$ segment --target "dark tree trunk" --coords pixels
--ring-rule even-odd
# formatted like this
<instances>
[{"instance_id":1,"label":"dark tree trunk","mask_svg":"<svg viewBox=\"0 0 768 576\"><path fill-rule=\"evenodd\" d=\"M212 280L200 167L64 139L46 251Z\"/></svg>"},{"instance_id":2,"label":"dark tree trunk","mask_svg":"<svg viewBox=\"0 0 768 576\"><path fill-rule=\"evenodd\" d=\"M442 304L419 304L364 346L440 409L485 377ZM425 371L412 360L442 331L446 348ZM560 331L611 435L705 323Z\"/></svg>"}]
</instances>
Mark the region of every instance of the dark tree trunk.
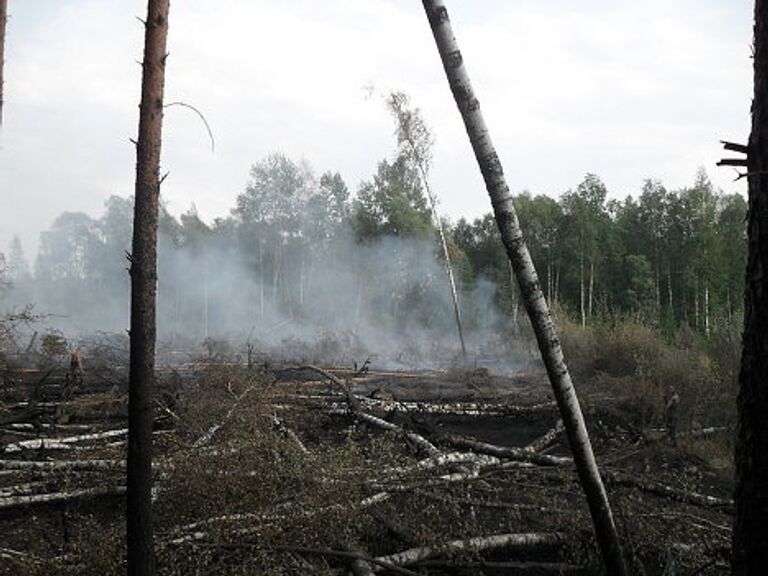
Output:
<instances>
[{"instance_id":1,"label":"dark tree trunk","mask_svg":"<svg viewBox=\"0 0 768 576\"><path fill-rule=\"evenodd\" d=\"M157 259L157 239L160 161L169 0L149 0L146 25L137 156L133 241L130 271L132 291L131 296L129 429L127 464L127 546L128 575L133 576L146 576L155 574L151 502L152 420L152 398L154 378L156 327Z\"/></svg>"},{"instance_id":2,"label":"dark tree trunk","mask_svg":"<svg viewBox=\"0 0 768 576\"><path fill-rule=\"evenodd\" d=\"M4 93L4 54L7 18L7 0L0 0L0 125L2 125L3 117Z\"/></svg>"},{"instance_id":3,"label":"dark tree trunk","mask_svg":"<svg viewBox=\"0 0 768 576\"><path fill-rule=\"evenodd\" d=\"M493 145L451 27L445 3L441 0L422 0L438 48L449 83L463 120L490 197L495 216L508 257L512 263L524 304L530 318L564 423L581 484L593 519L597 539L608 573L612 576L625 576L627 572L616 528L605 489L598 470L576 393L564 360L558 336L529 253L525 244L500 161Z\"/></svg>"},{"instance_id":4,"label":"dark tree trunk","mask_svg":"<svg viewBox=\"0 0 768 576\"><path fill-rule=\"evenodd\" d=\"M733 535L733 574L755 576L768 574L768 458L768 4L768 0L756 0L754 19L754 94L752 106L752 124L748 156L749 187L748 194L748 255L745 283L743 346L738 402L738 430L735 454L736 474L736 512Z\"/></svg>"}]
</instances>

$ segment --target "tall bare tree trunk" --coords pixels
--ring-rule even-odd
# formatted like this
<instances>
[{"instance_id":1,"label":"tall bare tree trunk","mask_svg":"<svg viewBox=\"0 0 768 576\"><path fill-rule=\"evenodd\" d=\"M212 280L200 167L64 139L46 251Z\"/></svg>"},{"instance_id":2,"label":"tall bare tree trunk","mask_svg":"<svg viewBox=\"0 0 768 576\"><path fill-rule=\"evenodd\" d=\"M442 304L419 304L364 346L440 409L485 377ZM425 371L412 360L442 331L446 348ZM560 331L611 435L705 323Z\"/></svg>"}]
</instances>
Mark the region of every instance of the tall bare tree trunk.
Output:
<instances>
[{"instance_id":1,"label":"tall bare tree trunk","mask_svg":"<svg viewBox=\"0 0 768 576\"><path fill-rule=\"evenodd\" d=\"M265 281L263 252L263 241L261 235L259 237L259 302L260 318L263 319L265 310L264 303L264 285Z\"/></svg>"},{"instance_id":2,"label":"tall bare tree trunk","mask_svg":"<svg viewBox=\"0 0 768 576\"><path fill-rule=\"evenodd\" d=\"M592 321L593 308L594 296L595 274L594 261L590 259L589 293L588 291L588 318Z\"/></svg>"},{"instance_id":3,"label":"tall bare tree trunk","mask_svg":"<svg viewBox=\"0 0 768 576\"><path fill-rule=\"evenodd\" d=\"M733 550L732 561L733 573L738 576L768 575L768 451L768 331L768 0L756 0L754 16L754 93L752 105L752 125L748 151L748 215L747 219L748 251L745 284L743 346L738 401L738 428L735 454L736 474L736 512L733 533Z\"/></svg>"},{"instance_id":4,"label":"tall bare tree trunk","mask_svg":"<svg viewBox=\"0 0 768 576\"><path fill-rule=\"evenodd\" d=\"M452 30L444 0L422 0L438 48L449 83L463 120L490 197L496 219L507 254L513 266L520 289L565 426L580 480L592 517L598 542L608 573L613 576L625 576L627 572L619 539L605 489L600 476L575 390L565 363L559 339L529 253L525 244L500 161L493 145Z\"/></svg>"},{"instance_id":5,"label":"tall bare tree trunk","mask_svg":"<svg viewBox=\"0 0 768 576\"><path fill-rule=\"evenodd\" d=\"M709 281L705 282L704 299L704 319L705 333L708 338L710 335L710 317L709 294L709 286L708 282Z\"/></svg>"},{"instance_id":6,"label":"tall bare tree trunk","mask_svg":"<svg viewBox=\"0 0 768 576\"><path fill-rule=\"evenodd\" d=\"M671 270L671 263L667 270L667 280L668 302L670 312L674 314L673 299L672 275Z\"/></svg>"},{"instance_id":7,"label":"tall bare tree trunk","mask_svg":"<svg viewBox=\"0 0 768 576\"><path fill-rule=\"evenodd\" d=\"M7 0L0 0L0 125L2 125L3 117L4 91L4 54L7 17Z\"/></svg>"},{"instance_id":8,"label":"tall bare tree trunk","mask_svg":"<svg viewBox=\"0 0 768 576\"><path fill-rule=\"evenodd\" d=\"M208 278L208 267L207 258L205 258L203 266L203 323L203 340L207 339L209 336L209 301Z\"/></svg>"},{"instance_id":9,"label":"tall bare tree trunk","mask_svg":"<svg viewBox=\"0 0 768 576\"><path fill-rule=\"evenodd\" d=\"M585 293L584 270L584 257L583 250L580 259L580 311L582 329L586 327Z\"/></svg>"},{"instance_id":10,"label":"tall bare tree trunk","mask_svg":"<svg viewBox=\"0 0 768 576\"><path fill-rule=\"evenodd\" d=\"M152 398L154 383L156 324L157 262L157 237L163 107L169 0L149 0L145 29L145 41L137 155L133 240L130 270L131 284L129 431L127 463L127 559L129 576L149 576L155 574L151 499L152 477L151 473L152 451Z\"/></svg>"},{"instance_id":11,"label":"tall bare tree trunk","mask_svg":"<svg viewBox=\"0 0 768 576\"><path fill-rule=\"evenodd\" d=\"M552 265L551 248L552 247L548 248L547 271L547 301L550 305L552 302L552 289L553 285L552 276Z\"/></svg>"},{"instance_id":12,"label":"tall bare tree trunk","mask_svg":"<svg viewBox=\"0 0 768 576\"><path fill-rule=\"evenodd\" d=\"M699 294L699 287L698 276L696 276L694 284L694 309L695 325L696 331L700 331L700 317Z\"/></svg>"}]
</instances>

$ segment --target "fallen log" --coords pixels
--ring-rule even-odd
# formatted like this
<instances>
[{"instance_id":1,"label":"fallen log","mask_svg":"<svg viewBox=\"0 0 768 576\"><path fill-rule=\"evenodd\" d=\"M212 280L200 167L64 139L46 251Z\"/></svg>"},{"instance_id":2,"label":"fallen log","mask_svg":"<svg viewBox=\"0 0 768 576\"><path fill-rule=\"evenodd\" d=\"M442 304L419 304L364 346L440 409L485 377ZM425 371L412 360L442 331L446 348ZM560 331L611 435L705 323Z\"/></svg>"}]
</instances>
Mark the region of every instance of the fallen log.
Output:
<instances>
[{"instance_id":1,"label":"fallen log","mask_svg":"<svg viewBox=\"0 0 768 576\"><path fill-rule=\"evenodd\" d=\"M391 431L401 435L428 454L434 456L438 456L442 454L431 442L422 436L416 433L408 431L397 425L362 411L362 410L351 410L352 417L385 430Z\"/></svg>"},{"instance_id":2,"label":"fallen log","mask_svg":"<svg viewBox=\"0 0 768 576\"><path fill-rule=\"evenodd\" d=\"M520 534L502 534L470 538L465 540L455 540L439 546L429 546L413 548L397 553L375 558L377 564L384 562L398 566L408 566L441 554L449 554L464 551L479 551L501 549L529 550L544 547L550 547L559 545L565 542L563 535L556 533L524 533Z\"/></svg>"},{"instance_id":3,"label":"fallen log","mask_svg":"<svg viewBox=\"0 0 768 576\"><path fill-rule=\"evenodd\" d=\"M39 488L46 486L46 482L40 481L33 482L29 482L0 488L0 499L23 495L28 495L33 494L39 490Z\"/></svg>"},{"instance_id":4,"label":"fallen log","mask_svg":"<svg viewBox=\"0 0 768 576\"><path fill-rule=\"evenodd\" d=\"M300 369L312 370L326 377L332 382L340 387L346 394L349 411L356 419L364 421L380 428L401 434L410 441L430 455L436 456L442 454L431 442L422 436L413 432L407 431L399 426L367 413L362 410L360 399L353 394L348 385L334 375L327 371L312 365L301 366Z\"/></svg>"},{"instance_id":5,"label":"fallen log","mask_svg":"<svg viewBox=\"0 0 768 576\"><path fill-rule=\"evenodd\" d=\"M550 402L530 405L509 405L493 403L471 402L438 403L424 402L391 400L358 396L359 401L365 405L389 411L412 412L427 414L437 414L463 416L501 416L522 415L547 410L556 410L555 404ZM339 396L319 395L301 395L294 399L313 400L326 400ZM327 406L332 409L341 407L340 403L330 402Z\"/></svg>"},{"instance_id":6,"label":"fallen log","mask_svg":"<svg viewBox=\"0 0 768 576\"><path fill-rule=\"evenodd\" d=\"M472 451L507 459L533 463L546 466L559 466L572 465L574 461L570 458L539 454L525 448L521 448L501 446L483 442L470 438L454 435L445 435L440 438L441 442L455 448L472 450Z\"/></svg>"},{"instance_id":7,"label":"fallen log","mask_svg":"<svg viewBox=\"0 0 768 576\"><path fill-rule=\"evenodd\" d=\"M557 421L554 427L549 430L542 436L534 440L525 447L525 450L532 452L539 452L545 449L555 442L557 438L564 430L564 425L562 419Z\"/></svg>"},{"instance_id":8,"label":"fallen log","mask_svg":"<svg viewBox=\"0 0 768 576\"><path fill-rule=\"evenodd\" d=\"M125 494L127 488L120 486L116 487L98 488L91 488L76 490L69 492L62 492L23 496L16 496L0 498L0 510L2 510L46 504L60 503L109 496L121 496Z\"/></svg>"},{"instance_id":9,"label":"fallen log","mask_svg":"<svg viewBox=\"0 0 768 576\"><path fill-rule=\"evenodd\" d=\"M678 489L660 483L645 481L641 479L609 471L604 474L606 480L609 484L632 487L636 488L642 491L679 502L720 509L727 513L732 514L734 509L734 503L732 499L721 498L707 495L692 491Z\"/></svg>"},{"instance_id":10,"label":"fallen log","mask_svg":"<svg viewBox=\"0 0 768 576\"><path fill-rule=\"evenodd\" d=\"M487 561L483 560L472 562L463 561L459 563L439 560L427 560L416 563L416 567L431 569L450 569L454 571L458 569L473 570L488 570L494 573L530 575L552 574L556 576L564 576L573 575L586 576L590 573L585 567L572 564L555 562L515 561Z\"/></svg>"},{"instance_id":11,"label":"fallen log","mask_svg":"<svg viewBox=\"0 0 768 576\"><path fill-rule=\"evenodd\" d=\"M5 453L16 453L24 450L53 449L68 449L69 445L79 443L125 436L129 433L127 428L112 430L103 432L60 438L45 438L23 441L16 443L7 445L2 451Z\"/></svg>"},{"instance_id":12,"label":"fallen log","mask_svg":"<svg viewBox=\"0 0 768 576\"><path fill-rule=\"evenodd\" d=\"M60 470L83 471L96 471L125 470L126 464L125 460L81 460L37 461L9 460L0 460L0 470L34 470L51 471Z\"/></svg>"}]
</instances>

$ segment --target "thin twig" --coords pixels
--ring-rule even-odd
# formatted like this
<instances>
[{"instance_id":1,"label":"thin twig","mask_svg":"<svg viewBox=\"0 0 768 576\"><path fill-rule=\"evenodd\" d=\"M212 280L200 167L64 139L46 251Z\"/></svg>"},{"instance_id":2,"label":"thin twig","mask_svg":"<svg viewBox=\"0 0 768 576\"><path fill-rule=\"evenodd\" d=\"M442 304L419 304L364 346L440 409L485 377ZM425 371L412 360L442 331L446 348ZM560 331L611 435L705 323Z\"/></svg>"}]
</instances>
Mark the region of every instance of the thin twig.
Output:
<instances>
[{"instance_id":1,"label":"thin twig","mask_svg":"<svg viewBox=\"0 0 768 576\"><path fill-rule=\"evenodd\" d=\"M202 112L192 105L189 104L182 101L173 101L175 102L168 103L164 105L164 109L173 106L181 106L187 108L191 110L197 114L204 124L209 136L211 142L212 154L215 150L215 142L214 138L213 133L205 117Z\"/></svg>"}]
</instances>

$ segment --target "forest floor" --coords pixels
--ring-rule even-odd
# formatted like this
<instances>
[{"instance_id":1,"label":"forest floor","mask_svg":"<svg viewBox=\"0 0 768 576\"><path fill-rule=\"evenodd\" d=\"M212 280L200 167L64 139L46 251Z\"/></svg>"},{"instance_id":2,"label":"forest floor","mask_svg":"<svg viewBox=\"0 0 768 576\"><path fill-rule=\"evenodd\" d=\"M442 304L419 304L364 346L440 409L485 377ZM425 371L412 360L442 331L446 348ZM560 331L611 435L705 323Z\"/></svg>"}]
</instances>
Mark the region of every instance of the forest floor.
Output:
<instances>
[{"instance_id":1,"label":"forest floor","mask_svg":"<svg viewBox=\"0 0 768 576\"><path fill-rule=\"evenodd\" d=\"M239 365L198 363L164 369L158 375L155 423L155 536L159 574L596 574L602 573L589 516L545 375L537 371L495 375L483 369L386 372L279 365L248 369ZM124 574L124 487L127 414L126 369L112 368L88 372L76 384L63 370L10 370L4 377L0 391L0 574ZM729 431L682 430L674 444L658 426L637 427L637 401L603 385L579 385L586 418L633 574L726 575L732 516Z\"/></svg>"}]
</instances>

